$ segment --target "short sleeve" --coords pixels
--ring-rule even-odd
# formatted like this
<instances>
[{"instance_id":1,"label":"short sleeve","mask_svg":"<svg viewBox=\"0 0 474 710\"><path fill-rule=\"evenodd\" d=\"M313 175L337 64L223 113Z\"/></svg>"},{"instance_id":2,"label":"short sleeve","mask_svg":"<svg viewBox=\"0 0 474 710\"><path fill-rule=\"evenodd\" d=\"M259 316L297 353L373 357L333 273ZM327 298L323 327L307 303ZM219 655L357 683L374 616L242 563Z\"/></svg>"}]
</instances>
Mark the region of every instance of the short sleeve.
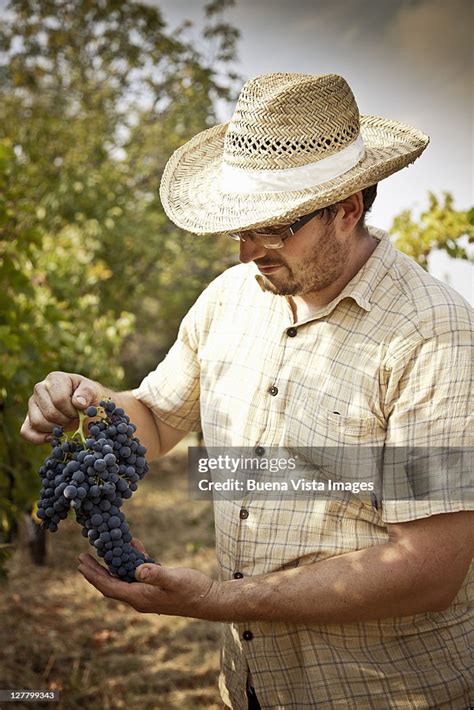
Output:
<instances>
[{"instance_id":1,"label":"short sleeve","mask_svg":"<svg viewBox=\"0 0 474 710\"><path fill-rule=\"evenodd\" d=\"M393 365L385 406L388 423L384 449L382 473L382 519L387 523L402 522L441 513L474 509L473 452L473 399L472 332L465 330L453 330L412 345Z\"/></svg>"},{"instance_id":2,"label":"short sleeve","mask_svg":"<svg viewBox=\"0 0 474 710\"><path fill-rule=\"evenodd\" d=\"M199 298L181 322L177 338L164 360L157 367L144 378L139 387L131 391L135 397L147 405L157 418L178 429L185 431L199 431L201 427L200 422L200 366L197 353L198 347L197 322L200 303Z\"/></svg>"}]
</instances>

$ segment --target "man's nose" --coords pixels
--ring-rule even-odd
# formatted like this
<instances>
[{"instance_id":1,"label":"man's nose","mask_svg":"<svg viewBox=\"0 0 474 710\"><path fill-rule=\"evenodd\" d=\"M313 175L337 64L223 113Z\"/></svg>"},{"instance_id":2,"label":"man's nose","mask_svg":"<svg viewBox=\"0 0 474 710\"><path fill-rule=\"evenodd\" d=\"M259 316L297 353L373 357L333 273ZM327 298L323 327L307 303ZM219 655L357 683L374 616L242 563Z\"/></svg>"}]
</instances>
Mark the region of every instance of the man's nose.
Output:
<instances>
[{"instance_id":1,"label":"man's nose","mask_svg":"<svg viewBox=\"0 0 474 710\"><path fill-rule=\"evenodd\" d=\"M244 263L248 263L258 258L260 258L266 255L267 251L262 245L256 244L252 239L246 239L244 242L240 241L240 251L239 256L240 262Z\"/></svg>"}]
</instances>

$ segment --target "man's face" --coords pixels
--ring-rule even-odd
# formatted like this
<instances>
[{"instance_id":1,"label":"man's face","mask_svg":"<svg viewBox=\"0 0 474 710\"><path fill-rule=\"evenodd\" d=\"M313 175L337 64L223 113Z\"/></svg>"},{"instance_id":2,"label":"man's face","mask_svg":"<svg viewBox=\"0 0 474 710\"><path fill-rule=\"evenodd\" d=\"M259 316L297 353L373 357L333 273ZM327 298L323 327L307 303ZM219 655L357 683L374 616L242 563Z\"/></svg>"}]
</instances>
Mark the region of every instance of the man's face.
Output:
<instances>
[{"instance_id":1,"label":"man's face","mask_svg":"<svg viewBox=\"0 0 474 710\"><path fill-rule=\"evenodd\" d=\"M347 267L350 256L350 247L349 240L339 236L335 221L328 224L318 215L285 241L284 247L279 249L267 249L250 241L240 242L240 262L245 263L254 262L263 276L262 285L265 289L279 295L298 296L325 289L338 279Z\"/></svg>"}]
</instances>

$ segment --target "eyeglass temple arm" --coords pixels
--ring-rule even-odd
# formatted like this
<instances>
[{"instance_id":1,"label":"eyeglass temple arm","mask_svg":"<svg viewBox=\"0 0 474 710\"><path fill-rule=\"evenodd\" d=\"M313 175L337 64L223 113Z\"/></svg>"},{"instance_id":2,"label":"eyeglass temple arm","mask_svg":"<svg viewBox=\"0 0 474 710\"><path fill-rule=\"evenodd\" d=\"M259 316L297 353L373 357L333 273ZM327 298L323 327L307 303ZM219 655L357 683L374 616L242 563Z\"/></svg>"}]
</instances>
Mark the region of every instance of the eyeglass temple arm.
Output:
<instances>
[{"instance_id":1,"label":"eyeglass temple arm","mask_svg":"<svg viewBox=\"0 0 474 710\"><path fill-rule=\"evenodd\" d=\"M293 234L301 228L308 222L316 216L316 215L322 210L318 209L313 212L306 215L304 215L294 222L292 226L289 228L292 234Z\"/></svg>"}]
</instances>

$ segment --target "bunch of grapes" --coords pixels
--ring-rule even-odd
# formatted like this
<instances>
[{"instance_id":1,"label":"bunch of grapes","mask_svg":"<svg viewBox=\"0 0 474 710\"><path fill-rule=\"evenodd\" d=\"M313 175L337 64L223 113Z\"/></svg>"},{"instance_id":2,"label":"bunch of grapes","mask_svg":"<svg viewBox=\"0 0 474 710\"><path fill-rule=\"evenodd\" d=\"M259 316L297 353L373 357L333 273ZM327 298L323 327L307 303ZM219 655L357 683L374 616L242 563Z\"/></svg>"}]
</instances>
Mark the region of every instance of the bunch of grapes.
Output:
<instances>
[{"instance_id":1,"label":"bunch of grapes","mask_svg":"<svg viewBox=\"0 0 474 710\"><path fill-rule=\"evenodd\" d=\"M155 562L131 546L132 536L121 508L124 499L130 498L149 468L145 459L146 449L134 435L136 428L122 408L116 407L114 402L101 400L98 407L91 406L84 412L79 412L79 429L68 438L61 426L53 428L52 451L39 470L42 485L37 512L42 526L53 532L57 531L60 521L67 517L70 509L74 509L77 522L82 526L82 533L105 561L110 571L126 582L135 582L135 568L146 562ZM88 423L88 438L84 436L84 421L86 417L99 418Z\"/></svg>"}]
</instances>

